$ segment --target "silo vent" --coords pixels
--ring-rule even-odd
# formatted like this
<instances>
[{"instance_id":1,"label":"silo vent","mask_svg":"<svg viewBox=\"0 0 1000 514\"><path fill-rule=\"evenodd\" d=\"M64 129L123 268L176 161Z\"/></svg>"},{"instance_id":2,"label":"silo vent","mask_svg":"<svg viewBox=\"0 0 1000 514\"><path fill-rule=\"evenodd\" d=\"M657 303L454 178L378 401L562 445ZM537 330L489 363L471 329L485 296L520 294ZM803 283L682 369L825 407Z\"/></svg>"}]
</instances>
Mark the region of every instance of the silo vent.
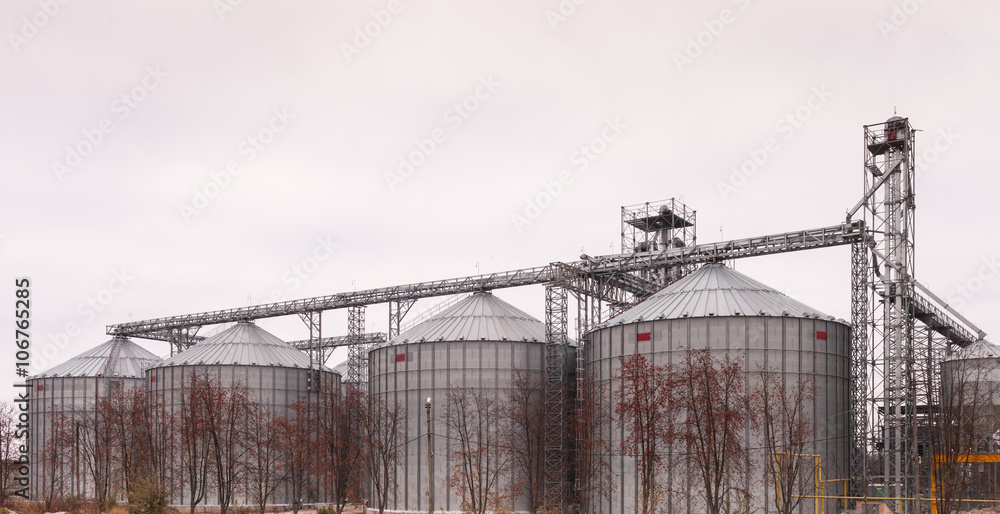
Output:
<instances>
[{"instance_id":1,"label":"silo vent","mask_svg":"<svg viewBox=\"0 0 1000 514\"><path fill-rule=\"evenodd\" d=\"M762 309L759 311L759 315L764 316L766 315L765 311Z\"/></svg>"},{"instance_id":2,"label":"silo vent","mask_svg":"<svg viewBox=\"0 0 1000 514\"><path fill-rule=\"evenodd\" d=\"M685 310L682 314L682 317L686 317L685 318L689 316L689 313L686 311Z\"/></svg>"},{"instance_id":3,"label":"silo vent","mask_svg":"<svg viewBox=\"0 0 1000 514\"><path fill-rule=\"evenodd\" d=\"M708 313L708 317L709 315L710 317L715 315L714 311L709 311Z\"/></svg>"},{"instance_id":4,"label":"silo vent","mask_svg":"<svg viewBox=\"0 0 1000 514\"><path fill-rule=\"evenodd\" d=\"M783 310L782 312L782 316L789 316L790 314L787 310Z\"/></svg>"}]
</instances>

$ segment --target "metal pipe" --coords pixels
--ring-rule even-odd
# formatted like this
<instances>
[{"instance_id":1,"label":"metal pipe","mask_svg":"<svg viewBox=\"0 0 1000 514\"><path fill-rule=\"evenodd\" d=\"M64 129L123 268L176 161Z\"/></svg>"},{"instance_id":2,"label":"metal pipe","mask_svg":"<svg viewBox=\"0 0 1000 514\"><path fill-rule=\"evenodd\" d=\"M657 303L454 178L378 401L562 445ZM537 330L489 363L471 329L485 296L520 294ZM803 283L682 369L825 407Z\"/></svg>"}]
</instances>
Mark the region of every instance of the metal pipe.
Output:
<instances>
[{"instance_id":1,"label":"metal pipe","mask_svg":"<svg viewBox=\"0 0 1000 514\"><path fill-rule=\"evenodd\" d=\"M432 462L433 454L431 446L432 439L431 428L431 397L428 397L425 405L426 409L427 431L428 474L428 514L433 514L433 504L434 500L433 485L433 464Z\"/></svg>"}]
</instances>

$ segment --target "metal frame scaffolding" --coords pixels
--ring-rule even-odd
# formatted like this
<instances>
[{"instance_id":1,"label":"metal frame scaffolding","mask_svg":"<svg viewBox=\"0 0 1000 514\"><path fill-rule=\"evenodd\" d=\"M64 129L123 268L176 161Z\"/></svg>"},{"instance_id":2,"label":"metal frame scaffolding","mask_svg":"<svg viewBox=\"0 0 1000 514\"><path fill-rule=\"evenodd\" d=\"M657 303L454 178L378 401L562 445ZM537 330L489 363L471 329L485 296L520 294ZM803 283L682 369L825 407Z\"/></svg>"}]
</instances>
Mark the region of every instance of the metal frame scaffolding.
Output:
<instances>
[{"instance_id":1,"label":"metal frame scaffolding","mask_svg":"<svg viewBox=\"0 0 1000 514\"><path fill-rule=\"evenodd\" d=\"M546 417L545 421L544 489L545 506L559 506L562 512L564 499L563 487L566 481L566 475L565 412L566 408L565 371L564 367L568 346L568 293L565 287L558 285L550 285L545 288L546 351L545 360L545 395Z\"/></svg>"}]
</instances>

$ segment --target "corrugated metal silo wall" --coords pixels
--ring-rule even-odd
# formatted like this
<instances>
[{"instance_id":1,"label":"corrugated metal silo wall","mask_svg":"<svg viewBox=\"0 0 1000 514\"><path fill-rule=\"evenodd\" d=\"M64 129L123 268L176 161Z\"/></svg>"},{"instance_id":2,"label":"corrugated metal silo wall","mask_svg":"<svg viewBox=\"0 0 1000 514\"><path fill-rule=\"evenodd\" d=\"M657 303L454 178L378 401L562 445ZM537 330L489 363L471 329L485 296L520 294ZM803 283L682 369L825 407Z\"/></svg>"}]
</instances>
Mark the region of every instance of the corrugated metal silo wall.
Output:
<instances>
[{"instance_id":1,"label":"corrugated metal silo wall","mask_svg":"<svg viewBox=\"0 0 1000 514\"><path fill-rule=\"evenodd\" d=\"M621 456L622 426L614 418L614 396L621 385L616 376L620 368L619 357L641 353L658 365L679 363L685 348L698 349L709 348L714 357L721 358L727 354L744 362L745 369L751 374L762 365L780 370L786 387L795 384L800 378L811 377L816 385L816 398L806 410L812 412L814 424L814 452L822 455L822 471L825 479L848 478L850 441L850 327L841 323L811 318L755 316L751 317L721 317L673 319L627 324L599 329L590 334L584 350L585 370L606 386L601 404L604 437L611 441L611 468L615 489L610 498L600 500L595 509L601 512L622 513L633 512L637 493L637 476L634 460ZM691 490L674 484L673 492L660 502L661 512L699 512ZM757 482L754 501L757 510L767 512L773 510L773 490L763 485L763 472L758 464L752 475ZM760 440L747 430L748 448L761 448ZM802 501L801 512L815 511L812 501ZM637 333L651 332L651 341L637 342ZM837 505L832 501L825 506L832 513ZM825 332L827 340L818 339L817 332ZM676 471L668 476L677 480Z\"/></svg>"},{"instance_id":2,"label":"corrugated metal silo wall","mask_svg":"<svg viewBox=\"0 0 1000 514\"><path fill-rule=\"evenodd\" d=\"M300 399L308 395L314 402L318 396L314 393L310 394L307 387L308 373L307 369L271 366L217 365L178 365L149 368L146 372L150 390L162 400L164 409L171 414L178 414L183 407L185 390L194 375L212 377L225 389L239 383L245 385L252 400L271 407L277 416L286 416L294 413L290 407ZM190 500L188 492L181 484L181 477L175 473L169 478L174 492L171 501L173 505L187 505ZM289 505L293 502L288 488L279 488L273 496L272 505ZM340 392L340 375L323 370L320 384L327 384ZM325 503L331 500L320 490L302 501L308 503ZM211 490L199 506L218 506L218 498ZM241 494L236 499L239 504L252 504L251 500ZM175 462L173 468L177 467L180 462ZM175 453L175 458L179 459L179 453Z\"/></svg>"},{"instance_id":3,"label":"corrugated metal silo wall","mask_svg":"<svg viewBox=\"0 0 1000 514\"><path fill-rule=\"evenodd\" d=\"M983 442L978 451L989 452L997 452L996 439L1000 426L1000 358L960 358L945 361L941 363L942 381L942 405L964 408L961 412L962 419L974 418L975 424L973 434L984 440L993 440L993 448Z\"/></svg>"},{"instance_id":4,"label":"corrugated metal silo wall","mask_svg":"<svg viewBox=\"0 0 1000 514\"><path fill-rule=\"evenodd\" d=\"M501 399L511 390L514 370L541 377L545 369L545 344L537 342L487 341L439 342L405 343L373 349L369 355L369 390L371 394L383 396L388 402L399 402L405 412L405 458L397 480L398 488L394 497L390 495L389 509L397 511L427 511L428 499L426 420L425 402L428 397L432 398L433 476L435 510L460 511L460 500L447 486L452 446L456 444L443 419L447 392L450 387L464 387L477 388L497 394ZM517 510L527 509L522 498L514 505Z\"/></svg>"},{"instance_id":5,"label":"corrugated metal silo wall","mask_svg":"<svg viewBox=\"0 0 1000 514\"><path fill-rule=\"evenodd\" d=\"M96 399L105 396L110 383L119 381L126 390L138 387L144 383L144 379L132 378L122 378L106 379L98 377L43 377L28 380L29 398L29 448L30 470L29 497L36 500L69 496L95 497L90 473L86 467L86 459L79 448L58 457L43 458L44 449L51 446L55 419L60 418L77 430L80 419L94 417Z\"/></svg>"}]
</instances>

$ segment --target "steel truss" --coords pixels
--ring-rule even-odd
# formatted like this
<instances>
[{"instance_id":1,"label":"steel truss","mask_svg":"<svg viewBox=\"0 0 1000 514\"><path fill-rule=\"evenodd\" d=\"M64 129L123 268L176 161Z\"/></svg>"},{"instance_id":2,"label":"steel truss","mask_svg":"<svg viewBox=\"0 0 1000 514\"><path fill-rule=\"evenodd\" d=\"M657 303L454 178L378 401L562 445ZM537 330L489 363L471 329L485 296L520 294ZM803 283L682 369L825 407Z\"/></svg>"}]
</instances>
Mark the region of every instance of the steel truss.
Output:
<instances>
[{"instance_id":1,"label":"steel truss","mask_svg":"<svg viewBox=\"0 0 1000 514\"><path fill-rule=\"evenodd\" d=\"M857 334L856 341L866 338L866 395L868 399L864 421L856 412L855 426L865 423L867 431L863 444L869 463L877 463L877 468L863 470L861 478L881 489L884 496L896 498L911 497L913 466L911 442L916 404L913 377L914 293L912 281L914 266L914 159L913 130L906 119L894 118L884 123L864 127L864 196L861 203L861 216L866 226L866 247L860 253L872 253L872 264L867 266L867 256L852 252L852 316ZM875 493L857 485L863 496ZM895 510L903 513L907 506L899 505ZM863 301L859 298L862 294L868 297Z\"/></svg>"},{"instance_id":2,"label":"steel truss","mask_svg":"<svg viewBox=\"0 0 1000 514\"><path fill-rule=\"evenodd\" d=\"M389 327L388 338L391 339L399 335L403 319L410 309L415 303L417 299L409 298L404 299L389 301Z\"/></svg>"},{"instance_id":3,"label":"steel truss","mask_svg":"<svg viewBox=\"0 0 1000 514\"><path fill-rule=\"evenodd\" d=\"M359 388L363 384L367 384L368 374L368 359L367 352L371 345L364 344L365 312L365 306L353 306L348 309L348 337L349 354L348 361L348 383Z\"/></svg>"},{"instance_id":4,"label":"steel truss","mask_svg":"<svg viewBox=\"0 0 1000 514\"><path fill-rule=\"evenodd\" d=\"M321 374L321 370L328 356L326 348L319 346L319 341L322 340L322 311L312 311L306 313L300 314L300 317L307 327L309 332L309 338L307 342L307 351L310 357L309 364L308 389L312 391L319 391L321 387L320 380Z\"/></svg>"},{"instance_id":5,"label":"steel truss","mask_svg":"<svg viewBox=\"0 0 1000 514\"><path fill-rule=\"evenodd\" d=\"M660 285L628 276L633 272L679 265L689 265L852 244L860 238L861 221L826 227L698 245L686 248L671 248L657 252L620 254L592 257L568 263L561 262L537 267L473 276L335 294L326 296L109 325L107 334L168 341L178 337L192 344L197 340L186 332L196 333L197 327L250 320L295 315L313 311L322 311L379 304L393 301L426 298L555 282L569 269L600 284L598 291L604 298L627 298L622 294L599 288L615 286L642 295L653 293ZM593 289L579 288L589 294Z\"/></svg>"},{"instance_id":6,"label":"steel truss","mask_svg":"<svg viewBox=\"0 0 1000 514\"><path fill-rule=\"evenodd\" d=\"M338 336L321 338L314 341L306 340L288 341L289 344L301 350L308 350L313 346L327 350L331 350L335 348L347 346L351 345L351 336ZM354 338L360 343L366 345L371 345L383 343L388 340L387 334L382 332L363 333L360 338Z\"/></svg>"},{"instance_id":7,"label":"steel truss","mask_svg":"<svg viewBox=\"0 0 1000 514\"><path fill-rule=\"evenodd\" d=\"M568 290L560 285L550 285L545 288L546 351L545 362L545 413L544 498L546 507L565 511L563 486L566 482L565 411L566 407L565 374L565 363L568 347Z\"/></svg>"}]
</instances>

